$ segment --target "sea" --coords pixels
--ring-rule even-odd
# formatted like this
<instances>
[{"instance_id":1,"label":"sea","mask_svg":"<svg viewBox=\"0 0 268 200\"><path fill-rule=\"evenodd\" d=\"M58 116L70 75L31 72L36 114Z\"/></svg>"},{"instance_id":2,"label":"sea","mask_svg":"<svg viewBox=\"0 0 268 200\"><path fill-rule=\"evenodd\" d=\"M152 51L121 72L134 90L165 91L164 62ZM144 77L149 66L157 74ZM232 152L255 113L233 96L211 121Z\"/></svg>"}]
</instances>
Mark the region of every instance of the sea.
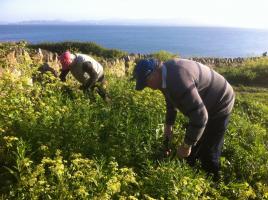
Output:
<instances>
[{"instance_id":1,"label":"sea","mask_svg":"<svg viewBox=\"0 0 268 200\"><path fill-rule=\"evenodd\" d=\"M17 41L24 40L31 43L52 42L71 41L94 42L106 48L111 48L118 49L132 53L137 53L148 54L162 50L177 54L183 57L244 57L259 56L268 51L268 30L262 29L229 28L217 27L175 27L153 26L134 26L90 25L0 25L0 41Z\"/></svg>"}]
</instances>

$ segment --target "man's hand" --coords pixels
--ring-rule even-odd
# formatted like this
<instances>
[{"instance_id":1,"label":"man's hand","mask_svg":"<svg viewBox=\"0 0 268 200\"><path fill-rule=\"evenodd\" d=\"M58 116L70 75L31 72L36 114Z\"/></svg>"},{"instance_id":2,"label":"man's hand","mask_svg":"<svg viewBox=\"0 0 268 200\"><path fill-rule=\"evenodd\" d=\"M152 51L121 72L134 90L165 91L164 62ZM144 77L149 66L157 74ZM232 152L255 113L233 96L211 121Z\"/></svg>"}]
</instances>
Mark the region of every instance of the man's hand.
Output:
<instances>
[{"instance_id":1,"label":"man's hand","mask_svg":"<svg viewBox=\"0 0 268 200\"><path fill-rule=\"evenodd\" d=\"M66 70L62 70L60 76L59 77L62 82L65 82L66 81L66 77L68 74L70 70L68 69Z\"/></svg>"},{"instance_id":2,"label":"man's hand","mask_svg":"<svg viewBox=\"0 0 268 200\"><path fill-rule=\"evenodd\" d=\"M169 157L171 154L171 150L170 145L172 137L172 125L169 125L165 124L164 131L164 139L163 143L164 151L164 157Z\"/></svg>"},{"instance_id":3,"label":"man's hand","mask_svg":"<svg viewBox=\"0 0 268 200\"><path fill-rule=\"evenodd\" d=\"M191 153L191 146L184 143L185 144L180 145L178 148L177 153L179 158L183 158L188 157Z\"/></svg>"}]
</instances>

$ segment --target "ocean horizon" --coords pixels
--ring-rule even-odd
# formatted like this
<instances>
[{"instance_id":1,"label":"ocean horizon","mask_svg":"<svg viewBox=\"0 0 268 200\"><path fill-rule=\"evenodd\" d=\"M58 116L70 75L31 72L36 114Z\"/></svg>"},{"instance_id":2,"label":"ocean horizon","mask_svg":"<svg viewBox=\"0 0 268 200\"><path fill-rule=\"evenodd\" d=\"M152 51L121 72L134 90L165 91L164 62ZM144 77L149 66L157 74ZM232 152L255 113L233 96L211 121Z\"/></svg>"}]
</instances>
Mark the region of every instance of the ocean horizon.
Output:
<instances>
[{"instance_id":1,"label":"ocean horizon","mask_svg":"<svg viewBox=\"0 0 268 200\"><path fill-rule=\"evenodd\" d=\"M268 51L268 30L239 28L211 27L189 27L167 26L148 26L92 25L0 25L0 42L11 41L19 41L24 40L31 43L52 42L72 41L89 42L94 42L106 48L120 49L129 53L138 53L147 54L162 50L168 51L172 53L178 54L183 57L246 57L259 56Z\"/></svg>"}]
</instances>

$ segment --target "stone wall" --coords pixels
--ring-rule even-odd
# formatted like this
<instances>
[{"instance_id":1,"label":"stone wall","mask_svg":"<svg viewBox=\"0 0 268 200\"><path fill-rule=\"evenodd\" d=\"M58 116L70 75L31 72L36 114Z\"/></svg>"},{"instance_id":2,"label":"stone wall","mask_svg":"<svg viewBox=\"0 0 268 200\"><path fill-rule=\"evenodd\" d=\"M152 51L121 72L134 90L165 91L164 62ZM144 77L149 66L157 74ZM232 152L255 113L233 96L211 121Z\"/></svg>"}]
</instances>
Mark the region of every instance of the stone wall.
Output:
<instances>
[{"instance_id":1,"label":"stone wall","mask_svg":"<svg viewBox=\"0 0 268 200\"><path fill-rule=\"evenodd\" d=\"M23 47L15 46L6 53L5 58L8 68L14 68L19 63L21 59L26 59L30 60L30 63L38 64L42 64L47 63L57 71L59 71L61 67L58 61L58 54L56 53L41 49L36 50L30 49L30 50ZM110 72L119 76L127 75L131 73L136 62L141 59L151 57L151 55L145 54L130 54L119 59L110 59L98 58L97 60ZM224 58L202 57L191 57L190 59L202 63L211 67L226 66L237 66L242 65L245 61L252 60L256 60L262 57L254 57L244 58L240 57L236 58ZM261 56L267 56L266 52ZM2 73L0 70L0 74Z\"/></svg>"}]
</instances>

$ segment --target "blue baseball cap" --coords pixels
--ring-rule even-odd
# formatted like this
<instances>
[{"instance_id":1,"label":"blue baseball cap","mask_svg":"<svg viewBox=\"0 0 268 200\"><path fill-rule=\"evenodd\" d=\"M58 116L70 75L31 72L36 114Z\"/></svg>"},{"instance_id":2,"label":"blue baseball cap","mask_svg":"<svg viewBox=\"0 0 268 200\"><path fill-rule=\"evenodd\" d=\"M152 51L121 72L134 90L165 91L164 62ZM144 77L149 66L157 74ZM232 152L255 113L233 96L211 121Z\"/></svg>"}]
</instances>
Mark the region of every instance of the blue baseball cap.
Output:
<instances>
[{"instance_id":1,"label":"blue baseball cap","mask_svg":"<svg viewBox=\"0 0 268 200\"><path fill-rule=\"evenodd\" d=\"M134 76L136 80L136 90L143 90L146 86L146 79L157 67L157 63L158 63L156 59L141 59L137 64L134 70Z\"/></svg>"}]
</instances>

